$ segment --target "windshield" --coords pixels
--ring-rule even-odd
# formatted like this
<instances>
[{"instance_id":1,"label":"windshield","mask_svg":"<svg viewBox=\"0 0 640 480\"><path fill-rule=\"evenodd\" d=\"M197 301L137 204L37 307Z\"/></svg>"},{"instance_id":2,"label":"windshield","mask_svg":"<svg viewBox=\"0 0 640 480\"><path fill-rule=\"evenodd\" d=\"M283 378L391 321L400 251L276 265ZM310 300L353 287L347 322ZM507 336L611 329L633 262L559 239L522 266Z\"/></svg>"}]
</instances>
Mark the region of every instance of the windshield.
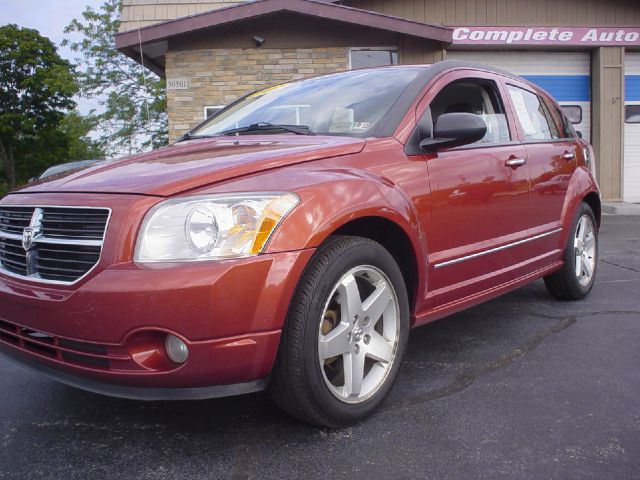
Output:
<instances>
[{"instance_id":1,"label":"windshield","mask_svg":"<svg viewBox=\"0 0 640 480\"><path fill-rule=\"evenodd\" d=\"M247 127L264 125L307 126L309 131L316 134L358 136L366 136L387 113L403 92L423 69L417 68L391 68L350 71L284 84L254 92L222 110L202 125L190 133L191 136L208 136L245 133L255 133L260 129ZM248 128L244 133L232 130ZM282 133L292 133L283 129Z\"/></svg>"}]
</instances>

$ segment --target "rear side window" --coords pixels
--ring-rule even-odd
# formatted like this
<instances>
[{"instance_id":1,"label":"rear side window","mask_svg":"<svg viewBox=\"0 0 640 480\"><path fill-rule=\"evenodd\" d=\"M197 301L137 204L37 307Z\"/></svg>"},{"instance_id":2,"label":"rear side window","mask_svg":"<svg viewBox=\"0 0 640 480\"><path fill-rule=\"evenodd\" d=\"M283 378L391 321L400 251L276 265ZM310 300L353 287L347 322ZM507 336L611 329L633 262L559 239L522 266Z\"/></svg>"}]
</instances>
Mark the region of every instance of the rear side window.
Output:
<instances>
[{"instance_id":1,"label":"rear side window","mask_svg":"<svg viewBox=\"0 0 640 480\"><path fill-rule=\"evenodd\" d=\"M480 116L487 126L487 134L476 144L496 144L510 141L511 139L504 107L495 82L484 79L466 79L453 82L442 89L433 100L429 107L434 125L441 114L460 112L471 113Z\"/></svg>"},{"instance_id":2,"label":"rear side window","mask_svg":"<svg viewBox=\"0 0 640 480\"><path fill-rule=\"evenodd\" d=\"M543 100L548 112L550 112L552 119L551 119L557 126L558 138L567 139L575 138L575 135L573 127L563 110L563 109L550 99L545 97Z\"/></svg>"},{"instance_id":3,"label":"rear side window","mask_svg":"<svg viewBox=\"0 0 640 480\"><path fill-rule=\"evenodd\" d=\"M508 85L508 90L517 114L518 119L524 133L524 140L550 140L560 138L558 127L554 121L548 108L544 102L535 94L529 91L512 85Z\"/></svg>"}]
</instances>

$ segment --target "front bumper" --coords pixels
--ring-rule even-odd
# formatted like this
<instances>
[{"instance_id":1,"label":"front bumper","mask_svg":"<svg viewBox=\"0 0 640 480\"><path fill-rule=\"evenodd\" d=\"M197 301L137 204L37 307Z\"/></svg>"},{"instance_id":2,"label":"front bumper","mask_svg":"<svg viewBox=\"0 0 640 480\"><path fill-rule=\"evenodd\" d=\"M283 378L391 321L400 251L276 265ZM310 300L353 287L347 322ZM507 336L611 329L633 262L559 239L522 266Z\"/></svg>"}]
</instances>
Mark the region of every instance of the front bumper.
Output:
<instances>
[{"instance_id":1,"label":"front bumper","mask_svg":"<svg viewBox=\"0 0 640 480\"><path fill-rule=\"evenodd\" d=\"M99 393L140 399L206 398L257 390L263 387L275 361L281 331L293 293L313 250L261 255L245 259L187 264L141 266L131 263L120 263L99 271L74 289L40 285L0 275L0 349L15 360L33 367L62 382ZM167 333L180 337L189 346L189 358L182 366L172 363L164 352L164 339Z\"/></svg>"},{"instance_id":2,"label":"front bumper","mask_svg":"<svg viewBox=\"0 0 640 480\"><path fill-rule=\"evenodd\" d=\"M26 355L12 351L0 349L0 353L13 362L32 369L58 382L77 388L99 394L121 398L136 400L159 401L198 400L208 399L239 395L257 392L265 389L267 385L267 379L263 379L230 385L220 385L209 387L181 388L139 387L111 384L75 375L50 367L43 363L35 360Z\"/></svg>"}]
</instances>

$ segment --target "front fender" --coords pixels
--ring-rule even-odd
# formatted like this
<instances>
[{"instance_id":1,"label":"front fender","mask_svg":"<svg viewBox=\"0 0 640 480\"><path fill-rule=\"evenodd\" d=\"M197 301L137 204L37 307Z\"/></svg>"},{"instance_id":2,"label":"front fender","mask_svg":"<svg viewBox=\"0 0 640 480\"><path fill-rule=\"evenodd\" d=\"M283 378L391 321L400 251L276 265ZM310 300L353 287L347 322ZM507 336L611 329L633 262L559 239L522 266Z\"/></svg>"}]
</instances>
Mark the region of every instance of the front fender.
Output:
<instances>
[{"instance_id":1,"label":"front fender","mask_svg":"<svg viewBox=\"0 0 640 480\"><path fill-rule=\"evenodd\" d=\"M317 183L296 190L302 201L284 220L272 237L267 248L267 252L279 252L318 247L334 232L349 222L366 217L380 217L391 221L398 225L406 234L413 246L416 259L424 264L424 256L422 252L426 251L426 240L413 203L398 187L381 177L345 170L313 172Z\"/></svg>"}]
</instances>

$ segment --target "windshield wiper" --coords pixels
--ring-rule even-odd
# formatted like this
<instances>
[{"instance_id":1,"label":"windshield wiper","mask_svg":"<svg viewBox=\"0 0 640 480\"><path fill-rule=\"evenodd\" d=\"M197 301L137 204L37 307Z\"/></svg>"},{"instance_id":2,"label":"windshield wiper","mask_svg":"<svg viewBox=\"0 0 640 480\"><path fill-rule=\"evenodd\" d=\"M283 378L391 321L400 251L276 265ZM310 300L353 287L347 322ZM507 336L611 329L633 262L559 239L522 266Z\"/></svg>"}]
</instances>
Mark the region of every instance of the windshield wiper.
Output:
<instances>
[{"instance_id":1,"label":"windshield wiper","mask_svg":"<svg viewBox=\"0 0 640 480\"><path fill-rule=\"evenodd\" d=\"M299 135L315 135L310 129L310 127L305 125L297 125L275 124L267 122L258 122L244 127L240 127L223 131L218 133L200 135L196 134L186 133L177 139L176 143L190 140L232 135L242 133L247 133L257 131L270 131L279 130L292 133Z\"/></svg>"},{"instance_id":2,"label":"windshield wiper","mask_svg":"<svg viewBox=\"0 0 640 480\"><path fill-rule=\"evenodd\" d=\"M281 130L299 135L314 135L309 126L303 125L274 124L267 122L258 122L244 127L240 127L223 131L214 135L221 136L258 131L264 131Z\"/></svg>"},{"instance_id":3,"label":"windshield wiper","mask_svg":"<svg viewBox=\"0 0 640 480\"><path fill-rule=\"evenodd\" d=\"M210 138L214 137L216 135L194 135L189 133L185 133L174 142L176 143L191 140L197 139Z\"/></svg>"}]
</instances>

